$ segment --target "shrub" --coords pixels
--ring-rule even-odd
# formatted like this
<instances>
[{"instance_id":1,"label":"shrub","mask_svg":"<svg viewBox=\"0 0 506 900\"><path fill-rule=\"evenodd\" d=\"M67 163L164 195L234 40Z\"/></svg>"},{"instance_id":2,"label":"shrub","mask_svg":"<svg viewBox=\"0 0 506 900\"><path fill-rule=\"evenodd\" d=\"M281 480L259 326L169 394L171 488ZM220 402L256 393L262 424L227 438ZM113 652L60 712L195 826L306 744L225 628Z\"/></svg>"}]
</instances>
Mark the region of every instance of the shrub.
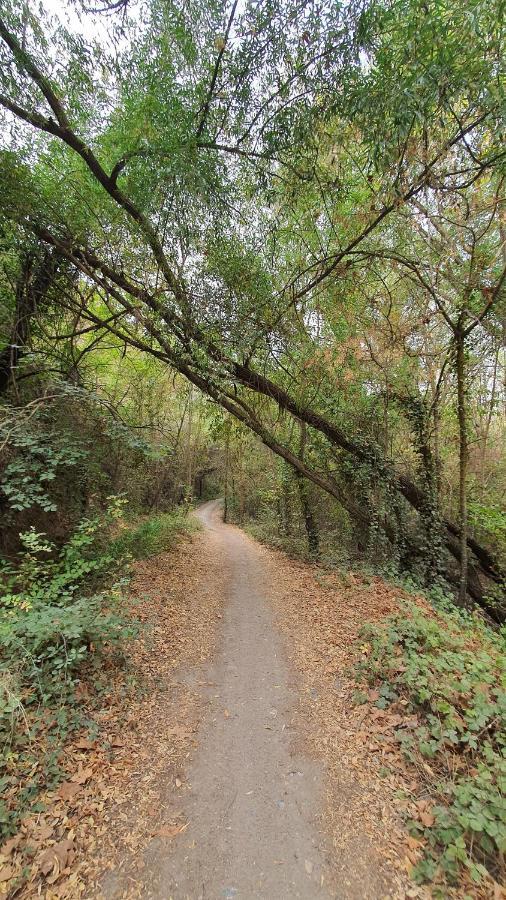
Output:
<instances>
[{"instance_id":1,"label":"shrub","mask_svg":"<svg viewBox=\"0 0 506 900\"><path fill-rule=\"evenodd\" d=\"M427 790L434 805L426 825L419 821L410 823L413 833L425 843L425 857L414 872L419 880L432 879L439 870L450 880L456 880L461 866L466 866L476 881L488 871L497 878L506 845L506 730L506 696L504 640L478 620L455 609L431 615L413 603L405 603L400 612L390 617L381 625L367 626L360 636L365 652L359 665L359 679L379 688L377 706L416 716L417 727L411 729L398 728L396 735L407 758L425 772L434 773L427 780Z\"/></svg>"},{"instance_id":2,"label":"shrub","mask_svg":"<svg viewBox=\"0 0 506 900\"><path fill-rule=\"evenodd\" d=\"M23 546L17 568L4 564L0 572L0 738L2 769L0 788L10 797L0 808L0 829L6 834L11 832L44 783L58 778L57 756L66 733L82 724L83 716L75 691L85 663L90 671L99 669L102 651L117 647L136 630L125 618L121 609L122 579L111 585L113 575L118 576L120 559L99 548L105 529L120 514L122 502L113 498L105 516L83 520L67 543L59 551L43 534L31 529L20 536Z\"/></svg>"},{"instance_id":3,"label":"shrub","mask_svg":"<svg viewBox=\"0 0 506 900\"><path fill-rule=\"evenodd\" d=\"M108 552L100 552L98 545L104 529L121 514L123 502L117 498L111 498L110 506L104 515L82 521L66 544L59 551L43 534L32 529L20 535L23 547L17 568L4 564L0 572L0 643L3 665L15 670L21 679L27 678L40 688L39 692L45 693L40 686L54 680L61 683L62 674L69 675L77 669L91 648L95 651L106 644L117 644L126 631L121 619L114 611L121 593L121 581L103 591L96 590L114 572L117 576L121 558Z\"/></svg>"},{"instance_id":4,"label":"shrub","mask_svg":"<svg viewBox=\"0 0 506 900\"><path fill-rule=\"evenodd\" d=\"M191 531L197 527L196 521L188 517L186 509L178 509L168 513L164 513L148 518L133 528L125 530L109 544L108 551L113 558L121 558L127 556L136 559L142 559L170 549L182 531Z\"/></svg>"}]
</instances>

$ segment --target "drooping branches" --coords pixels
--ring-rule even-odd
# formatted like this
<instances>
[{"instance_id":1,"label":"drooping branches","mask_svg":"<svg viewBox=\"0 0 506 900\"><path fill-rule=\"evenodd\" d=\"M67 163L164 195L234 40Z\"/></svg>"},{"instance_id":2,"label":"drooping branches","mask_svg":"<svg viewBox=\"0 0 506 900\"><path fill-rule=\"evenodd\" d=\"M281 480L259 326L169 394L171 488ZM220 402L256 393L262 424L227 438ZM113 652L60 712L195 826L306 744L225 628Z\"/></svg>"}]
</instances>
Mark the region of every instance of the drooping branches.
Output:
<instances>
[{"instance_id":1,"label":"drooping branches","mask_svg":"<svg viewBox=\"0 0 506 900\"><path fill-rule=\"evenodd\" d=\"M199 34L184 48L190 63L172 78L178 85L176 109L168 110L163 100L153 98L152 86L157 79L166 84L172 65L166 43L151 32L140 58L147 73L136 71L137 54L130 57L132 84L120 79L113 114L105 108L90 127L85 116L71 115L63 87L58 89L18 38L13 27L0 21L0 33L19 79L11 93L4 87L0 103L11 115L47 138L44 147L54 160L40 162L41 171L62 172L85 193L85 203L77 191L57 216L60 188L56 189L53 212L43 216L35 205L13 215L16 225L33 234L70 264L92 291L86 303L66 296L62 302L76 305L83 320L166 362L255 434L302 476L342 503L343 492L324 454L342 454L374 472L374 477L399 495L417 513L427 516L427 492L405 470L400 471L366 428L359 428L334 413L332 365L306 389L303 381L310 352L327 353L332 335L333 308L348 291L350 272L364 270L362 299L367 296L367 279L381 278L386 291L400 296L405 284L425 292L436 310L453 322L442 290L452 292L451 267L445 264L443 249L433 247L439 233L431 219L423 237L426 256L419 261L405 220L416 233L427 210L430 215L438 192L460 191L463 172L468 182L477 173L487 177L502 155L499 152L480 153L480 143L488 144L497 101L463 107L458 119L428 120L419 128L415 114L400 128L396 148L385 139L385 160L374 169L366 155L371 151L363 132L363 110L356 105L346 111L343 98L363 76L356 62L341 96L326 94L331 66L342 62L332 55L333 34L322 35L322 23L309 21L307 52L280 35L280 70L252 71L253 59L265 60L265 45L273 27L270 17L261 25L266 34L249 33L243 21L237 35L230 37L237 13L235 2L225 16L218 43L199 69ZM456 525L447 516L440 515L447 550L468 573L467 555L471 551L475 568L498 583L503 575L486 549L467 533L465 516ZM491 315L503 292L506 270L478 287L485 299L478 310L474 299L466 295L464 319L458 321L463 341ZM301 447L298 452L279 436L276 417L290 417L320 443L322 463L309 462ZM242 86L232 93L227 109L217 88L243 63L248 74L237 72ZM339 133L360 144L359 162L354 152L340 154ZM49 108L46 115L23 100L23 84ZM394 267L406 273L401 288L393 287ZM100 209L99 227L84 211ZM478 599L482 595L473 575L470 589ZM437 105L438 115L449 112L445 103ZM311 97L304 128L300 121ZM221 138L220 116L228 121ZM326 156L329 143L334 148L330 163ZM249 140L258 125L258 143ZM300 93L291 93L300 80ZM369 103L365 90L360 103Z\"/></svg>"}]
</instances>

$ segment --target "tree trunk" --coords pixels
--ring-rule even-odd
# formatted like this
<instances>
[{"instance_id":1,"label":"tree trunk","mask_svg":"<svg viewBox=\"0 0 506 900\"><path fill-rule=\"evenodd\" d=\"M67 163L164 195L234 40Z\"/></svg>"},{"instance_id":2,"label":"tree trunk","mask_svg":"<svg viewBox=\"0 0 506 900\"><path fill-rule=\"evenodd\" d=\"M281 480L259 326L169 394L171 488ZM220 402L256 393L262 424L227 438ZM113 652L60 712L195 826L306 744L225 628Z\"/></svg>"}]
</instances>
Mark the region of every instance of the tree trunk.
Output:
<instances>
[{"instance_id":1,"label":"tree trunk","mask_svg":"<svg viewBox=\"0 0 506 900\"><path fill-rule=\"evenodd\" d=\"M468 569L468 542L467 482L468 456L469 458L467 423L467 402L464 335L460 329L455 335L456 347L457 401L457 407L459 430L459 516L460 572L459 595L460 602L465 603L467 591Z\"/></svg>"},{"instance_id":2,"label":"tree trunk","mask_svg":"<svg viewBox=\"0 0 506 900\"><path fill-rule=\"evenodd\" d=\"M308 487L308 483L301 471L295 470L296 479L301 507L306 533L309 552L311 558L315 560L319 559L320 549L320 545L318 528L313 514ZM300 437L299 458L304 461L306 438L306 424L301 422L300 425Z\"/></svg>"},{"instance_id":3,"label":"tree trunk","mask_svg":"<svg viewBox=\"0 0 506 900\"><path fill-rule=\"evenodd\" d=\"M319 558L320 550L319 535L318 530L311 507L308 489L308 484L305 478L301 473L296 471L296 479L298 487L300 503L306 532L309 553L312 559L316 560Z\"/></svg>"},{"instance_id":4,"label":"tree trunk","mask_svg":"<svg viewBox=\"0 0 506 900\"><path fill-rule=\"evenodd\" d=\"M193 498L194 487L192 449L193 413L193 389L190 384L188 403L188 429L186 453L187 457L186 461L187 465L186 482L187 482L186 497L187 502L191 502Z\"/></svg>"},{"instance_id":5,"label":"tree trunk","mask_svg":"<svg viewBox=\"0 0 506 900\"><path fill-rule=\"evenodd\" d=\"M56 252L49 250L45 250L41 259L37 261L36 257L32 254L27 254L22 261L16 287L16 298L13 325L9 343L0 351L0 395L4 394L9 386L16 368L26 351L26 346L29 336L31 323L47 293L57 272L58 264L58 257Z\"/></svg>"},{"instance_id":6,"label":"tree trunk","mask_svg":"<svg viewBox=\"0 0 506 900\"><path fill-rule=\"evenodd\" d=\"M229 506L229 463L230 441L230 430L227 424L225 459L225 473L224 496L224 512L223 519L226 524L228 522Z\"/></svg>"}]
</instances>

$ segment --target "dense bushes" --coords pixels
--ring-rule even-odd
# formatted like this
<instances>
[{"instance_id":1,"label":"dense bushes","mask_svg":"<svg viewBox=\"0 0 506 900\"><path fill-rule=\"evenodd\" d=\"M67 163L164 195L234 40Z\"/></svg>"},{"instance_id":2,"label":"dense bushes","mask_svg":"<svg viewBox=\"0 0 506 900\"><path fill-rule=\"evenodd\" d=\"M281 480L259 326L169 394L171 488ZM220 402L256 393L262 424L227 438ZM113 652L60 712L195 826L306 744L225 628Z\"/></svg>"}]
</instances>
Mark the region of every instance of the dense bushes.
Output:
<instances>
[{"instance_id":1,"label":"dense bushes","mask_svg":"<svg viewBox=\"0 0 506 900\"><path fill-rule=\"evenodd\" d=\"M362 633L362 660L359 666L359 678L378 689L377 706L400 713L402 718L396 735L408 760L423 774L427 796L434 804L425 820L411 822L413 833L424 844L424 856L415 873L419 879L432 879L439 874L451 880L456 877L461 866L466 866L475 881L487 871L499 881L506 846L506 719L505 642L502 636L491 631L479 621L449 607L432 615L412 602L382 625L367 626ZM414 716L415 728L403 728L406 715Z\"/></svg>"},{"instance_id":2,"label":"dense bushes","mask_svg":"<svg viewBox=\"0 0 506 900\"><path fill-rule=\"evenodd\" d=\"M183 512L159 515L130 529L121 519L124 500L111 497L106 513L82 520L66 544L59 548L42 533L32 528L20 536L23 548L16 562L2 563L0 575L0 787L4 799L0 805L0 833L7 835L15 831L20 818L35 801L41 789L57 783L62 774L59 756L68 733L89 723L90 706L103 702L102 694L109 689L110 668L117 668L125 640L136 634L135 618L130 613L124 590L129 560L150 555L167 548L189 524ZM85 705L80 692L84 681L88 685ZM119 530L119 534L111 541L110 534Z\"/></svg>"},{"instance_id":3,"label":"dense bushes","mask_svg":"<svg viewBox=\"0 0 506 900\"><path fill-rule=\"evenodd\" d=\"M190 530L196 526L196 520L188 519L186 507L179 507L171 512L154 515L141 521L136 527L126 528L109 544L109 553L115 558L120 559L127 556L137 559L142 559L171 548L182 530Z\"/></svg>"}]
</instances>

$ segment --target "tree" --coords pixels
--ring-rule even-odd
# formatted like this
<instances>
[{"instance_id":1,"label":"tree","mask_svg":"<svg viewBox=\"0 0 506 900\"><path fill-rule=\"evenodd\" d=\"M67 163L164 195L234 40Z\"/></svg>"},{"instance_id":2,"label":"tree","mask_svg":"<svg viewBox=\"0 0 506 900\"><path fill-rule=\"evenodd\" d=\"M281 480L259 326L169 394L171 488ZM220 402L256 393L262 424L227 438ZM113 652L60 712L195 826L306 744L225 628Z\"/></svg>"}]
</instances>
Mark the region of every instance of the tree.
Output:
<instances>
[{"instance_id":1,"label":"tree","mask_svg":"<svg viewBox=\"0 0 506 900\"><path fill-rule=\"evenodd\" d=\"M435 183L443 191L458 182L463 191L471 191L476 180L505 164L500 137L500 5L475 5L475 17L467 17L459 4L370 4L366 9L320 5L303 13L290 2L226 10L200 5L192 9L154 1L146 5L146 21L139 39L113 54L97 44L86 47L63 29L51 34L51 23L24 16L16 3L0 24L3 70L0 104L21 137L21 151L10 157L5 215L12 227L35 237L64 260L93 292L64 291L61 302L82 320L167 363L247 427L299 473L341 501L331 462L336 451L370 468L419 512L425 508L425 492L390 460L368 433L350 433L337 416L330 383L321 382L318 392L302 383L306 358L320 345L326 327L324 309L357 266L391 252L396 220ZM291 416L321 438L327 449L329 464L311 466L277 434L275 410ZM483 574L498 581L502 575L488 551L467 534L463 515L459 526L442 516L446 546L466 571L468 547ZM58 58L47 57L48 37L55 38ZM122 17L120 27L131 37L134 25ZM96 66L105 73L97 90ZM481 600L481 588L473 581L473 594ZM324 320L320 331L314 327L317 314ZM24 161L30 157L34 164L30 175ZM30 184L29 198L20 185Z\"/></svg>"}]
</instances>

